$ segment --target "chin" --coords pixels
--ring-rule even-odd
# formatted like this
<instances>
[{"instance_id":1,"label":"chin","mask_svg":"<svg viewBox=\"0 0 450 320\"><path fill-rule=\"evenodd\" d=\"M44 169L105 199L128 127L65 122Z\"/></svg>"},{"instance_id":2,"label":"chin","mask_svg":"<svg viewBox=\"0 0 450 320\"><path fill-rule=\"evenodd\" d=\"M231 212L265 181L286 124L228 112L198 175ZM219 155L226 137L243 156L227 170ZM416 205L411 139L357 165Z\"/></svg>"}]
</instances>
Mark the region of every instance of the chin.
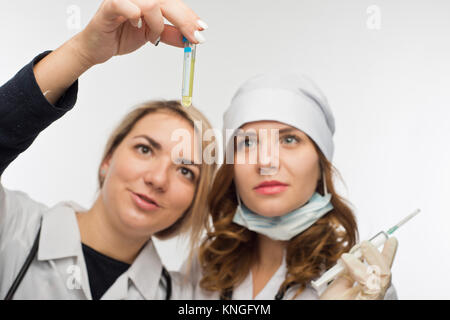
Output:
<instances>
[{"instance_id":1,"label":"chin","mask_svg":"<svg viewBox=\"0 0 450 320\"><path fill-rule=\"evenodd\" d=\"M123 210L119 215L119 221L122 225L121 227L130 233L134 235L143 236L151 236L155 232L155 228L153 218L147 214L131 209Z\"/></svg>"}]
</instances>

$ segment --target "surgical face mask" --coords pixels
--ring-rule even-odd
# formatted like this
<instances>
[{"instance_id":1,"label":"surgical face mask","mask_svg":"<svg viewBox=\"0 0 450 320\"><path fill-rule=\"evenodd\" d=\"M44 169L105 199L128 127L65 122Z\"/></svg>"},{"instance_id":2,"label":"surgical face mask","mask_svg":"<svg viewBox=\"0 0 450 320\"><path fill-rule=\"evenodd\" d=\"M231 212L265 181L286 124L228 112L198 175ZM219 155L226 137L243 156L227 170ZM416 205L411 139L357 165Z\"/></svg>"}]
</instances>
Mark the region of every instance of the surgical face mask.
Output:
<instances>
[{"instance_id":1,"label":"surgical face mask","mask_svg":"<svg viewBox=\"0 0 450 320\"><path fill-rule=\"evenodd\" d=\"M274 240L289 240L306 230L324 215L333 209L331 202L331 194L327 193L325 184L324 186L325 192L323 197L316 191L306 204L282 216L272 217L266 217L253 212L249 209L241 202L238 193L237 195L239 204L234 215L233 222L242 226L252 231L265 235Z\"/></svg>"}]
</instances>

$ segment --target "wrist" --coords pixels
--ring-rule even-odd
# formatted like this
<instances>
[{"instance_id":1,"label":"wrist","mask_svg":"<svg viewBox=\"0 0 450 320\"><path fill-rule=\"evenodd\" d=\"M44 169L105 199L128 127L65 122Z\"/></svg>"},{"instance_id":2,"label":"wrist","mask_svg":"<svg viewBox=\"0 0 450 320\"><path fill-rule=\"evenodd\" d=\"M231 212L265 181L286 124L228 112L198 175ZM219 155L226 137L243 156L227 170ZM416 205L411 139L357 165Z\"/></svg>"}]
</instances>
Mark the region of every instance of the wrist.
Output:
<instances>
[{"instance_id":1,"label":"wrist","mask_svg":"<svg viewBox=\"0 0 450 320\"><path fill-rule=\"evenodd\" d=\"M54 105L67 89L76 82L79 77L93 65L80 51L78 45L78 39L72 38L57 49L46 56L44 58L34 65L33 70L37 84L48 101Z\"/></svg>"},{"instance_id":2,"label":"wrist","mask_svg":"<svg viewBox=\"0 0 450 320\"><path fill-rule=\"evenodd\" d=\"M97 64L90 56L86 48L84 39L84 35L80 32L68 41L66 43L68 50L70 51L73 58L79 66L81 70L86 71L90 68Z\"/></svg>"}]
</instances>

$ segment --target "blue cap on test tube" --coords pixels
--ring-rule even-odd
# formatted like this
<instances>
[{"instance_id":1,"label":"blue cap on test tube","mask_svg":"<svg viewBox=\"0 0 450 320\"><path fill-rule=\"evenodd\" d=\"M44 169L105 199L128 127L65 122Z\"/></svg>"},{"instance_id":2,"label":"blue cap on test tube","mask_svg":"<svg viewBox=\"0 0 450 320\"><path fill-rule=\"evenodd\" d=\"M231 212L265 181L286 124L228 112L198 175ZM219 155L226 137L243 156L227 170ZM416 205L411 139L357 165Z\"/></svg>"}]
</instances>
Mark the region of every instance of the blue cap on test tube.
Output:
<instances>
[{"instance_id":1,"label":"blue cap on test tube","mask_svg":"<svg viewBox=\"0 0 450 320\"><path fill-rule=\"evenodd\" d=\"M191 52L192 50L192 49L189 45L189 43L186 47L186 43L190 42L183 36L183 41L185 44L184 52L186 53L187 52Z\"/></svg>"}]
</instances>

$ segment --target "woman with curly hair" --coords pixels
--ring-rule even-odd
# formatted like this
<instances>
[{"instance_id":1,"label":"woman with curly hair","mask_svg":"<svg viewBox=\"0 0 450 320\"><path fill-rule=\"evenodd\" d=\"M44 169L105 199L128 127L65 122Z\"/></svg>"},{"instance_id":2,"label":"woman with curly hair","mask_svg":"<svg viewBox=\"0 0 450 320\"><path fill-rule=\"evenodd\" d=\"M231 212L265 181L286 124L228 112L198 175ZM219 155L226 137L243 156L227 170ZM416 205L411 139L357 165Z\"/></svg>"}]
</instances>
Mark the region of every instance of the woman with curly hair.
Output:
<instances>
[{"instance_id":1,"label":"woman with curly hair","mask_svg":"<svg viewBox=\"0 0 450 320\"><path fill-rule=\"evenodd\" d=\"M392 238L386 243L382 253L367 241L362 243L363 259L359 260L347 253L358 241L357 225L353 212L344 199L337 194L333 182L336 171L331 162L334 149L333 136L335 129L334 119L326 99L316 85L307 78L294 75L263 75L252 78L240 87L224 115L224 134L225 162L216 174L208 200L212 224L208 224L206 237L198 249L197 256L189 272L195 287L195 299L206 299L391 299L397 296L391 284L390 270L397 246L396 238ZM324 290L316 292L309 283L337 263L341 256L347 271ZM378 270L378 282L370 281L374 277L362 260Z\"/></svg>"}]
</instances>

